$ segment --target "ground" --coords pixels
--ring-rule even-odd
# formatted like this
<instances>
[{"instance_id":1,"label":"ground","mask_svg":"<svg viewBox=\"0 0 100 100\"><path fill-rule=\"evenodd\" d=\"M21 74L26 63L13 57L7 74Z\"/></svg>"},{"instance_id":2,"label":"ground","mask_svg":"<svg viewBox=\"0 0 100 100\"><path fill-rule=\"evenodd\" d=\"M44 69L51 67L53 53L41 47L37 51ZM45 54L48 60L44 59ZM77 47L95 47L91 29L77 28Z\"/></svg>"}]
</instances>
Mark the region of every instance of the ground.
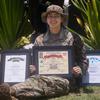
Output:
<instances>
[{"instance_id":1,"label":"ground","mask_svg":"<svg viewBox=\"0 0 100 100\"><path fill-rule=\"evenodd\" d=\"M59 97L48 99L49 100L100 100L100 86L86 86L88 87L83 87L81 88L81 92L79 93L69 93L69 95L67 95Z\"/></svg>"},{"instance_id":2,"label":"ground","mask_svg":"<svg viewBox=\"0 0 100 100\"><path fill-rule=\"evenodd\" d=\"M34 99L36 98L31 98L31 99L24 97L26 98L21 98L20 100L100 100L100 86L85 86L81 88L80 91L81 92L79 92L74 91L73 93L73 91L68 94L64 95L65 96L61 96L57 97L59 96L54 97L50 98L52 97L48 98L42 98L36 99L38 98ZM17 100L19 99L11 99L13 100ZM1 99L0 100L4 100L4 99ZM6 100L7 100L9 99L5 99Z\"/></svg>"}]
</instances>

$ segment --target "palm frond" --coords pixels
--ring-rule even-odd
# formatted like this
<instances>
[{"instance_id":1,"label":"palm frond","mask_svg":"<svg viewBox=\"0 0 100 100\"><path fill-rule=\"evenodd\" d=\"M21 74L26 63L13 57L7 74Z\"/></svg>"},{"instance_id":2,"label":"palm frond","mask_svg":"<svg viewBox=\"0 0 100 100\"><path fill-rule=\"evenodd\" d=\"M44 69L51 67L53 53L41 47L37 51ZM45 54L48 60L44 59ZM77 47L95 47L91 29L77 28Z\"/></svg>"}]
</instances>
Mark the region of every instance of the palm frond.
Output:
<instances>
[{"instance_id":1,"label":"palm frond","mask_svg":"<svg viewBox=\"0 0 100 100\"><path fill-rule=\"evenodd\" d=\"M15 42L17 39L16 37L18 33L21 26L24 12L24 0L0 0L0 47L2 50L5 49L13 48L13 45L16 45Z\"/></svg>"},{"instance_id":2,"label":"palm frond","mask_svg":"<svg viewBox=\"0 0 100 100\"><path fill-rule=\"evenodd\" d=\"M84 27L85 29L86 35L87 33L87 38L85 37L83 37L84 40L86 44L87 44L93 48L96 49L100 49L100 44L99 46L100 42L100 33L99 35L100 29L100 1L98 0L79 0L81 1L77 0L72 0L72 2L79 10L80 8L81 13L82 11L81 15L82 14L85 25Z\"/></svg>"}]
</instances>

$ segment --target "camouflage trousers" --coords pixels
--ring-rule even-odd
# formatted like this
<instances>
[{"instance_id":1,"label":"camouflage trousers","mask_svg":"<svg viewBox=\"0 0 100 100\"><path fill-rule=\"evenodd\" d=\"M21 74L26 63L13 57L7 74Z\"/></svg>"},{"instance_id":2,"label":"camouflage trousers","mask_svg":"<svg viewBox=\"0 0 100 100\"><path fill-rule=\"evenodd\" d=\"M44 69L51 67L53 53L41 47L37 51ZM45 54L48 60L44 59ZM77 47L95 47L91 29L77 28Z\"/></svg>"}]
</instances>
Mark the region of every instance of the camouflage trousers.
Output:
<instances>
[{"instance_id":1,"label":"camouflage trousers","mask_svg":"<svg viewBox=\"0 0 100 100\"><path fill-rule=\"evenodd\" d=\"M34 75L36 76L32 76L24 82L23 83L19 83L12 86L11 88L15 90L16 91L15 93L16 97L24 96L27 97L34 97L49 96L54 96L63 94L67 94L69 91L69 81L66 79L60 77L54 76L38 76Z\"/></svg>"}]
</instances>

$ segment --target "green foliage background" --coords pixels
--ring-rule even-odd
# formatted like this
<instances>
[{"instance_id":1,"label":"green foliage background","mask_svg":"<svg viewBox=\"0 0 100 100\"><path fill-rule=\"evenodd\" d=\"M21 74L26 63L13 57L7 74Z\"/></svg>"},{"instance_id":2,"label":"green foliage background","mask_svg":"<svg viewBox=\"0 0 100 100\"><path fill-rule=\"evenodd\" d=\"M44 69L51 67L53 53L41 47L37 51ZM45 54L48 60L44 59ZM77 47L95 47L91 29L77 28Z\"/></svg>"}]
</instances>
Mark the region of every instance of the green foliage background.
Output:
<instances>
[{"instance_id":1,"label":"green foliage background","mask_svg":"<svg viewBox=\"0 0 100 100\"><path fill-rule=\"evenodd\" d=\"M74 5L80 10L83 18L83 23L80 18L77 18L80 25L84 25L80 27L84 27L85 31L87 35L87 37L81 36L85 42L86 44L87 45L93 48L94 49L100 49L100 0L71 0Z\"/></svg>"},{"instance_id":2,"label":"green foliage background","mask_svg":"<svg viewBox=\"0 0 100 100\"><path fill-rule=\"evenodd\" d=\"M25 36L25 33L26 35L28 30L30 33L31 29L31 28L27 20L27 17L25 15L24 4L24 0L0 0L0 49L2 50L9 49L13 49L19 47L21 39L22 36ZM30 27L26 32L25 28L26 26L26 29L28 25Z\"/></svg>"}]
</instances>

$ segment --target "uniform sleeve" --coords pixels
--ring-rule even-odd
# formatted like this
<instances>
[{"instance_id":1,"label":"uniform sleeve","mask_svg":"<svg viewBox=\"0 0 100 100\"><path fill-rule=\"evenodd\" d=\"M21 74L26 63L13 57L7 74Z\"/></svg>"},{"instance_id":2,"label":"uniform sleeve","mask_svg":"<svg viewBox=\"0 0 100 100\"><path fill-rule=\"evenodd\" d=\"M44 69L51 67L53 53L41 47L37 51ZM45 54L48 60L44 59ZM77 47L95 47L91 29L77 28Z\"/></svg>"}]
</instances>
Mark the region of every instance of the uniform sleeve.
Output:
<instances>
[{"instance_id":1,"label":"uniform sleeve","mask_svg":"<svg viewBox=\"0 0 100 100\"><path fill-rule=\"evenodd\" d=\"M43 46L43 34L42 34L38 36L35 40L34 44L32 45L37 46Z\"/></svg>"},{"instance_id":2,"label":"uniform sleeve","mask_svg":"<svg viewBox=\"0 0 100 100\"><path fill-rule=\"evenodd\" d=\"M80 67L82 69L82 73L85 74L88 68L88 59L86 57L86 49L83 42L79 36L75 34L74 35L74 44L73 42L74 50L74 55L75 61L75 65Z\"/></svg>"}]
</instances>

